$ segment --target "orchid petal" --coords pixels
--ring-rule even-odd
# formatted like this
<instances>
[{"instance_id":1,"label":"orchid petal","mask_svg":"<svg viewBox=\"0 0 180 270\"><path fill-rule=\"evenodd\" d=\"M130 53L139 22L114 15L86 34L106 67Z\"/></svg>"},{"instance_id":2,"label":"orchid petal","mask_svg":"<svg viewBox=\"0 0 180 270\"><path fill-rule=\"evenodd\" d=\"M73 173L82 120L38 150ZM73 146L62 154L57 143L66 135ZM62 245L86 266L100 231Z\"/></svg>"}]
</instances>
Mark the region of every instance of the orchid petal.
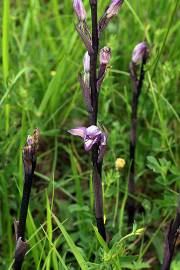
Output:
<instances>
[{"instance_id":1,"label":"orchid petal","mask_svg":"<svg viewBox=\"0 0 180 270\"><path fill-rule=\"evenodd\" d=\"M84 127L79 127L77 128L76 128L68 130L69 133L75 136L80 136L81 138L85 138L86 136L86 128Z\"/></svg>"},{"instance_id":2,"label":"orchid petal","mask_svg":"<svg viewBox=\"0 0 180 270\"><path fill-rule=\"evenodd\" d=\"M95 142L94 141L96 140L88 139L84 142L84 145L85 151L89 151L91 149Z\"/></svg>"},{"instance_id":3,"label":"orchid petal","mask_svg":"<svg viewBox=\"0 0 180 270\"><path fill-rule=\"evenodd\" d=\"M86 131L87 136L93 139L94 138L101 134L102 133L100 129L96 126L94 125L92 125L88 127Z\"/></svg>"}]
</instances>

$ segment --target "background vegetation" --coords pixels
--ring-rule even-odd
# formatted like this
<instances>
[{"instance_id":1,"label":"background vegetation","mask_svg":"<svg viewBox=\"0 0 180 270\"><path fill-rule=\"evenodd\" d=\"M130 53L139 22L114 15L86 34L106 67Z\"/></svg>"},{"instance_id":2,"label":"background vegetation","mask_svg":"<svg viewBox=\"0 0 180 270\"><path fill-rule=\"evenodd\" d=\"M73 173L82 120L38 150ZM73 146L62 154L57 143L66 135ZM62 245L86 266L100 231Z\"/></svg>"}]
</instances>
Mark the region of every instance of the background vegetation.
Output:
<instances>
[{"instance_id":1,"label":"background vegetation","mask_svg":"<svg viewBox=\"0 0 180 270\"><path fill-rule=\"evenodd\" d=\"M119 15L109 26L101 41L101 47L108 44L112 49L111 67L103 84L100 103L99 122L108 130L108 151L105 158L103 179L106 226L110 242L108 247L100 240L96 230L92 225L93 217L93 200L92 185L90 176L91 164L89 155L85 154L80 140L67 134L68 129L80 125L87 125L87 117L77 76L78 72L82 70L82 60L85 50L74 28L75 17L71 1L45 0L14 1L4 0L0 2L1 41L0 96L0 269L11 269L15 244L13 225L13 219L18 217L23 181L21 152L27 136L37 126L41 131L41 143L28 217L26 235L29 242L29 249L23 269L61 269L147 269L160 269L163 254L164 236L169 221L175 214L180 183L180 107L179 96L180 52L179 48L180 34L179 30L180 26L178 0L165 1L153 0L126 0ZM134 198L146 211L137 213L133 233L129 235L131 231L127 226L127 218L125 210L129 161L129 138L131 105L131 85L128 68L134 46L146 38L149 43L151 56L147 68L145 84L140 98L137 153L137 192ZM117 157L125 158L126 166L120 173L115 170L115 161ZM180 269L180 256L177 252L172 265L173 270ZM99 16L101 16L105 7L110 1L99 1ZM85 5L90 18L89 4L85 0ZM180 248L178 240L176 251Z\"/></svg>"}]
</instances>

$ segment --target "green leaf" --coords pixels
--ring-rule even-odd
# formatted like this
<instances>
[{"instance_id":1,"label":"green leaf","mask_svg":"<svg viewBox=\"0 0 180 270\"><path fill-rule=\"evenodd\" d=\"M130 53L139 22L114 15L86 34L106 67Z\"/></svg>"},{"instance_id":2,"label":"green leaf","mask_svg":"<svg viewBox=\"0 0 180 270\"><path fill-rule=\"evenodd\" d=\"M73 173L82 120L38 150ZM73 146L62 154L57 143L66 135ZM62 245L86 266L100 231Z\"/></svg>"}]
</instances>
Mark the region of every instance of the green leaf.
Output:
<instances>
[{"instance_id":1,"label":"green leaf","mask_svg":"<svg viewBox=\"0 0 180 270\"><path fill-rule=\"evenodd\" d=\"M106 243L102 237L99 233L97 227L93 225L92 225L96 235L97 239L102 247L106 252L109 252L109 249Z\"/></svg>"}]
</instances>

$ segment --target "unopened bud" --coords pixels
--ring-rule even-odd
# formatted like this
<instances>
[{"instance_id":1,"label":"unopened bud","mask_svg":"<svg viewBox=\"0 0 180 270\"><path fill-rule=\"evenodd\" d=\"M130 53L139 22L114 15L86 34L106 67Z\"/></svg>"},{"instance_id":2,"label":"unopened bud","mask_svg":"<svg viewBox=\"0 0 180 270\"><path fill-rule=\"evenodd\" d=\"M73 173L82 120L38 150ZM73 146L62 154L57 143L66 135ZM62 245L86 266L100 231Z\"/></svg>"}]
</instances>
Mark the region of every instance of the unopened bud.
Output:
<instances>
[{"instance_id":1,"label":"unopened bud","mask_svg":"<svg viewBox=\"0 0 180 270\"><path fill-rule=\"evenodd\" d=\"M112 0L112 1L107 10L106 9L106 14L107 18L110 18L118 14L120 8L124 1L125 0Z\"/></svg>"},{"instance_id":2,"label":"unopened bud","mask_svg":"<svg viewBox=\"0 0 180 270\"><path fill-rule=\"evenodd\" d=\"M86 13L82 0L73 0L73 7L80 22L81 21L85 21L86 19Z\"/></svg>"},{"instance_id":3,"label":"unopened bud","mask_svg":"<svg viewBox=\"0 0 180 270\"><path fill-rule=\"evenodd\" d=\"M134 49L133 51L132 58L132 62L137 65L138 64L139 64L144 60L142 59L147 58L148 54L148 50L146 42L142 42L138 44L137 44Z\"/></svg>"},{"instance_id":4,"label":"unopened bud","mask_svg":"<svg viewBox=\"0 0 180 270\"><path fill-rule=\"evenodd\" d=\"M88 52L86 52L83 59L84 72L87 73L91 72L90 71L90 57Z\"/></svg>"},{"instance_id":5,"label":"unopened bud","mask_svg":"<svg viewBox=\"0 0 180 270\"><path fill-rule=\"evenodd\" d=\"M105 64L106 66L109 62L111 57L111 49L109 47L105 47L101 49L100 54L100 64Z\"/></svg>"}]
</instances>

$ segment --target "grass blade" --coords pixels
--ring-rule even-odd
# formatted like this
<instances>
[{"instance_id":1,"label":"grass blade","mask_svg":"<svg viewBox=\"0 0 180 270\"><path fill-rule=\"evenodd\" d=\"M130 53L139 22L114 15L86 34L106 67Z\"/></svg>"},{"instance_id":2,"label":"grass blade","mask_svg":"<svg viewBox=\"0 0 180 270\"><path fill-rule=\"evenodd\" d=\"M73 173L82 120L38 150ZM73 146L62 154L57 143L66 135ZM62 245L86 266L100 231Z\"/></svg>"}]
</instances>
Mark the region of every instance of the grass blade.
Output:
<instances>
[{"instance_id":1,"label":"grass blade","mask_svg":"<svg viewBox=\"0 0 180 270\"><path fill-rule=\"evenodd\" d=\"M62 233L67 243L75 257L79 265L82 270L87 270L88 268L86 261L84 259L79 251L77 247L74 243L72 239L67 232L65 228L62 224L57 218L54 214L52 214L54 219Z\"/></svg>"}]
</instances>

